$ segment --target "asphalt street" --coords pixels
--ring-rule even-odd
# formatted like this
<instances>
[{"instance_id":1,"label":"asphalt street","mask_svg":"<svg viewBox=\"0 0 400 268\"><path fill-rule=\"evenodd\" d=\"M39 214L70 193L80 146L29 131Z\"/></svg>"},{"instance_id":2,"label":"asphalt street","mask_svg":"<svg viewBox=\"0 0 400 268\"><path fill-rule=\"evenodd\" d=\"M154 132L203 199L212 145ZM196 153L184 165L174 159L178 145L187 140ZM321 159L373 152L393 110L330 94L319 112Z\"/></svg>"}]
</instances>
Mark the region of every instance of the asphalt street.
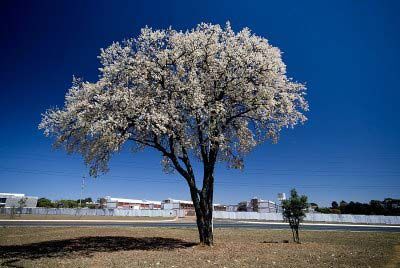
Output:
<instances>
[{"instance_id":1,"label":"asphalt street","mask_svg":"<svg viewBox=\"0 0 400 268\"><path fill-rule=\"evenodd\" d=\"M0 220L0 226L5 227L83 227L154 227L185 228L196 228L196 223L192 222L161 222L139 222L119 221L121 222L113 221L39 221L22 221L16 220L14 221ZM366 225L343 225L339 224L335 225L325 224L303 224L300 228L304 230L321 231L357 231L380 232L400 232L400 226L378 226L374 225L370 226ZM259 229L289 229L288 223L280 223L252 222L234 221L214 220L214 228L236 228Z\"/></svg>"}]
</instances>

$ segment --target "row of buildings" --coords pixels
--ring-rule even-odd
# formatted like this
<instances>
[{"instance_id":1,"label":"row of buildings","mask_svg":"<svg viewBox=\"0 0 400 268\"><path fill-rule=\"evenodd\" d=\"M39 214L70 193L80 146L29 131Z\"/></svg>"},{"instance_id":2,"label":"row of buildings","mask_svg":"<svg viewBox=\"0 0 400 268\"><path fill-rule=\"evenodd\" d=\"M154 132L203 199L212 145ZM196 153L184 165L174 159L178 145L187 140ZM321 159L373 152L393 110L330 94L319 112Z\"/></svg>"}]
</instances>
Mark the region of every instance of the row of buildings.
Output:
<instances>
[{"instance_id":1,"label":"row of buildings","mask_svg":"<svg viewBox=\"0 0 400 268\"><path fill-rule=\"evenodd\" d=\"M136 199L120 198L108 196L99 199L97 203L94 203L95 207L106 209L147 209L162 210L185 210L187 215L194 215L194 207L192 201L174 199L170 198L160 201ZM281 212L281 206L275 202L270 200L264 200L256 197L247 201L244 201L234 205L214 204L214 211L229 211L233 212L236 211L259 212ZM0 193L0 207L36 207L37 205L38 197L29 196L25 196L25 194L7 193Z\"/></svg>"},{"instance_id":2,"label":"row of buildings","mask_svg":"<svg viewBox=\"0 0 400 268\"><path fill-rule=\"evenodd\" d=\"M99 199L99 207L104 208L111 208L134 209L163 209L167 210L176 209L190 211L194 211L194 206L192 201L185 200L181 200L169 198L161 201L156 201L135 199L117 198L107 196L107 197ZM280 212L281 208L280 204L270 200L264 200L256 197L248 201L243 201L238 203L234 205L214 204L214 211L229 211L233 212L236 211L259 212Z\"/></svg>"},{"instance_id":3,"label":"row of buildings","mask_svg":"<svg viewBox=\"0 0 400 268\"><path fill-rule=\"evenodd\" d=\"M193 202L191 201L174 199L170 198L160 201L144 200L138 199L116 198L108 196L99 199L98 204L100 208L108 208L131 209L163 209L168 210L175 209L190 210L194 210ZM227 206L219 204L214 204L214 209L219 210L226 210Z\"/></svg>"}]
</instances>

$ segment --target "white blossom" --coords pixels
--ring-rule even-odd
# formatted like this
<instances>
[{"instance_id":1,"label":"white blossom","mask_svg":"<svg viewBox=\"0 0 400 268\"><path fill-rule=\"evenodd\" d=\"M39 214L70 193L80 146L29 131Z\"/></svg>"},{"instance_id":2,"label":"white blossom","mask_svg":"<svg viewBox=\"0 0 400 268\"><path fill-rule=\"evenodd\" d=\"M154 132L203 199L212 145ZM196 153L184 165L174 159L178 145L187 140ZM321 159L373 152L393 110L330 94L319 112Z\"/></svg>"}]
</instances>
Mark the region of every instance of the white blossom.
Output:
<instances>
[{"instance_id":1,"label":"white blossom","mask_svg":"<svg viewBox=\"0 0 400 268\"><path fill-rule=\"evenodd\" d=\"M131 39L121 43L114 43L106 49L102 49L99 57L102 65L100 69L101 74L97 82L91 83L74 78L73 84L66 96L64 108L49 109L44 115L39 127L44 133L56 137L55 145L65 147L68 152L77 152L83 155L94 176L99 172L107 172L107 163L113 153L118 151L128 141L132 141L133 146L140 149L149 146L156 148L159 145L168 152L174 151L181 162L185 154L204 162L204 153L209 155L211 148L218 149L217 160L227 162L229 166L239 168L243 166L243 156L248 153L256 146L267 139L277 140L282 127L292 127L307 120L303 112L309 109L305 98L305 86L287 77L286 68L279 49L270 45L267 39L255 35L247 28L235 33L227 22L225 27L202 23L190 31L156 30L145 27L137 39ZM164 151L164 167L168 171L171 163Z\"/></svg>"}]
</instances>

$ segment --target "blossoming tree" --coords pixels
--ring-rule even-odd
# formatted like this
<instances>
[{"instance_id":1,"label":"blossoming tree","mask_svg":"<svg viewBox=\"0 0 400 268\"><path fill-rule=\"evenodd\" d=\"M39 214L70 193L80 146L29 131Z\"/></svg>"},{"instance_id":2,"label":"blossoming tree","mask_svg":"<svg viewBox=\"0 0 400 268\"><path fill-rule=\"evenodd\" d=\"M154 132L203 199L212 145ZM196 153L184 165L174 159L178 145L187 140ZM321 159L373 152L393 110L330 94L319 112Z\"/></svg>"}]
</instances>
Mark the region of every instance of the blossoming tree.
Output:
<instances>
[{"instance_id":1,"label":"blossoming tree","mask_svg":"<svg viewBox=\"0 0 400 268\"><path fill-rule=\"evenodd\" d=\"M235 34L228 22L225 27L201 23L193 30L184 32L171 29L162 30L142 29L138 38L119 43L114 43L106 49L102 49L99 57L102 65L99 80L93 83L74 78L72 86L66 95L65 106L61 109L50 109L43 116L39 128L44 130L45 135L55 137L55 146L65 148L69 153L77 152L83 155L93 177L108 171L107 163L112 155L120 150L124 144L128 144L138 151L150 146L161 153L164 170L168 172L176 171L186 180L196 213L200 242L209 246L213 243L212 224L214 181L214 170L217 162L225 162L231 168L243 168L243 156L268 138L275 142L282 127L291 127L306 120L303 111L307 110L304 85L295 82L286 76L286 69L279 49L270 45L266 39L253 34L246 28ZM193 167L194 161L200 161L202 178L196 177Z\"/></svg>"}]
</instances>

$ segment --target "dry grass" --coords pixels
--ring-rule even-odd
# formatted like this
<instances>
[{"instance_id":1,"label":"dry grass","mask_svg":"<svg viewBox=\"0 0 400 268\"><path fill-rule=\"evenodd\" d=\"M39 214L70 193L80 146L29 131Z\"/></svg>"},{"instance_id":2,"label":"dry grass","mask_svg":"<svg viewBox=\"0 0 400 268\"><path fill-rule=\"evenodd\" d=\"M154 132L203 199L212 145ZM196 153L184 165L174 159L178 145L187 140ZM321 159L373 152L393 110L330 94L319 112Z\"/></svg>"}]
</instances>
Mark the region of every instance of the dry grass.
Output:
<instances>
[{"instance_id":1,"label":"dry grass","mask_svg":"<svg viewBox=\"0 0 400 268\"><path fill-rule=\"evenodd\" d=\"M174 219L174 217L161 217L129 216L81 216L59 215L34 215L24 214L20 215L16 214L13 218L13 219L18 220L22 219L23 220L136 220L152 221L163 220L167 220ZM9 215L0 215L0 220L3 219L11 219Z\"/></svg>"},{"instance_id":2,"label":"dry grass","mask_svg":"<svg viewBox=\"0 0 400 268\"><path fill-rule=\"evenodd\" d=\"M367 267L400 267L399 257L400 233L337 232L305 231L301 233L303 244L285 243L281 242L291 237L290 231L280 230L216 229L215 234L216 245L212 248L204 247L197 245L197 231L193 229L151 228L91 228L87 227L53 228L19 228L0 228L0 264L27 267L208 267Z\"/></svg>"}]
</instances>

